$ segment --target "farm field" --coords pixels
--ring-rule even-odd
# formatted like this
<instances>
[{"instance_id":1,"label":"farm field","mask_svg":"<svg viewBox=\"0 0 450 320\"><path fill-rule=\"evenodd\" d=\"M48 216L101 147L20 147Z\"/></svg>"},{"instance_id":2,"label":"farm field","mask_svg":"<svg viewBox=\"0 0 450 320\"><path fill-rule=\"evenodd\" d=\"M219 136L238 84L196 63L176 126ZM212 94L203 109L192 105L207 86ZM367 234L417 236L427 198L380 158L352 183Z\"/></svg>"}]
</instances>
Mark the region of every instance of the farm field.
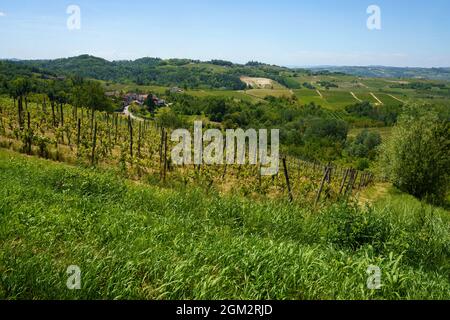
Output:
<instances>
[{"instance_id":1,"label":"farm field","mask_svg":"<svg viewBox=\"0 0 450 320\"><path fill-rule=\"evenodd\" d=\"M342 109L346 108L344 107L350 105L357 103L358 101L353 98L350 92L344 91L324 90L322 91L321 91L324 98L327 101L329 108L336 110Z\"/></svg>"},{"instance_id":2,"label":"farm field","mask_svg":"<svg viewBox=\"0 0 450 320\"><path fill-rule=\"evenodd\" d=\"M306 104L313 102L332 111L339 111L350 105L357 103L359 99L373 104L380 105L379 101L375 99L374 95L386 106L397 106L414 100L436 104L445 105L450 102L450 94L445 91L436 88L421 92L412 89L392 87L398 85L407 85L417 80L370 78L363 78L347 75L310 75L302 74L301 76L289 78L301 84L310 82L316 89L303 88L299 89L289 89L277 82L267 78L242 77L241 81L249 84L253 84L254 88L247 90L199 89L189 89L185 91L187 94L199 97L213 96L222 97L229 97L254 103L261 102L268 96L281 97L288 97L295 95L301 103ZM141 86L129 84L108 83L104 82L105 91L133 92L137 90L141 92L150 92L161 95L171 87L153 86ZM322 81L336 84L338 88L326 89L319 85ZM438 81L422 81L422 83L443 84ZM216 73L223 69L212 66ZM322 97L318 95L317 90L321 93ZM352 92L357 98L352 97Z\"/></svg>"},{"instance_id":3,"label":"farm field","mask_svg":"<svg viewBox=\"0 0 450 320\"><path fill-rule=\"evenodd\" d=\"M268 96L281 97L288 97L292 96L292 94L289 90L285 89L251 89L245 91L245 94L251 97L261 98L262 99Z\"/></svg>"},{"instance_id":4,"label":"farm field","mask_svg":"<svg viewBox=\"0 0 450 320\"><path fill-rule=\"evenodd\" d=\"M171 88L166 87L149 85L123 84L117 83L113 83L103 82L104 87L107 92L113 92L117 91L120 92L122 91L126 93L127 92L134 92L138 91L144 93L151 92L155 94L162 94L167 90Z\"/></svg>"},{"instance_id":5,"label":"farm field","mask_svg":"<svg viewBox=\"0 0 450 320\"><path fill-rule=\"evenodd\" d=\"M376 96L381 100L383 104L388 105L401 105L402 103L406 103L406 101L402 100L402 96L398 97L394 95L383 93L376 93Z\"/></svg>"},{"instance_id":6,"label":"farm field","mask_svg":"<svg viewBox=\"0 0 450 320\"><path fill-rule=\"evenodd\" d=\"M243 91L221 90L188 90L184 93L197 97L209 97L207 96L216 97L224 97L237 99L245 101L254 102L256 102L260 100L260 98L256 96L252 96L247 94Z\"/></svg>"},{"instance_id":7,"label":"farm field","mask_svg":"<svg viewBox=\"0 0 450 320\"><path fill-rule=\"evenodd\" d=\"M427 94L422 94L412 89L391 87L394 85L405 84L409 84L418 80L402 80L375 78L361 78L345 75L312 75L310 76L305 75L295 78L299 84L305 83L309 83L319 88L326 101L322 101L322 106L333 109L340 109L358 101L347 95L352 92L361 100L373 103L379 103L371 94L372 93L386 105L397 105L402 102L395 99L396 98L404 102L414 99L420 99L426 102L432 102L444 100L448 103L450 99L443 99L448 93L444 90L433 89L425 92ZM297 96L302 97L306 101L318 101L314 97L316 96L311 89L309 94L307 89L298 89L294 90ZM336 84L339 88L327 90L318 85L324 81ZM425 81L421 80L421 83L442 84L440 81ZM390 95L395 97L394 99Z\"/></svg>"},{"instance_id":8,"label":"farm field","mask_svg":"<svg viewBox=\"0 0 450 320\"><path fill-rule=\"evenodd\" d=\"M0 248L0 298L33 299L448 299L450 290L448 249L449 241L449 218L447 212L424 206L414 199L390 192L389 197L377 200L373 210L359 209L351 205L337 204L312 213L309 208L276 201L256 202L240 197L221 197L195 189L167 189L154 185L143 185L120 179L114 173L89 170L20 155L10 151L0 150L1 211ZM83 273L82 290L69 291L66 287L66 267L74 264L79 265ZM383 285L381 290L366 290L366 268L373 263L382 269ZM422 223L424 213L429 224Z\"/></svg>"},{"instance_id":9,"label":"farm field","mask_svg":"<svg viewBox=\"0 0 450 320\"><path fill-rule=\"evenodd\" d=\"M347 76L324 76L319 78L318 76L299 78L299 83L305 82L309 82L315 85L320 81L332 81L340 87L331 90L319 89L324 98L320 98L315 90L309 89L298 89L294 90L297 97L304 103L314 102L319 104L326 108L333 110L343 109L347 106L359 102L352 96L351 91L359 99L363 101L368 101L374 104L379 104L379 101L372 96L373 93L384 105L397 105L405 103L412 100L419 100L424 102L437 103L443 104L448 103L450 99L444 98L445 91L427 91L427 94L421 94L411 89L407 89L391 88L390 85L398 82L393 80L377 79L362 79L350 78ZM406 81L398 81L402 83L410 83Z\"/></svg>"},{"instance_id":10,"label":"farm field","mask_svg":"<svg viewBox=\"0 0 450 320\"><path fill-rule=\"evenodd\" d=\"M364 93L358 92L354 94L363 101L367 101L371 103L371 104L378 105L378 102L370 93L366 92Z\"/></svg>"},{"instance_id":11,"label":"farm field","mask_svg":"<svg viewBox=\"0 0 450 320\"><path fill-rule=\"evenodd\" d=\"M382 139L384 140L389 138L391 134L392 128L393 127L376 127L372 128L358 128L350 129L347 137L354 138L364 130L368 130L370 132L374 132L379 133Z\"/></svg>"},{"instance_id":12,"label":"farm field","mask_svg":"<svg viewBox=\"0 0 450 320\"><path fill-rule=\"evenodd\" d=\"M331 110L344 110L346 106L352 105L360 102L352 96L351 92L353 92L357 98L363 101L368 101L374 104L379 102L368 92L360 91L327 90L321 90L322 98L319 96L315 90L305 89L299 89L297 90L293 90L298 99L303 103L308 103L313 102ZM393 98L389 94L383 93L374 93L378 99L380 99L385 105L399 105L403 103Z\"/></svg>"},{"instance_id":13,"label":"farm field","mask_svg":"<svg viewBox=\"0 0 450 320\"><path fill-rule=\"evenodd\" d=\"M294 93L301 103L306 104L313 102L318 105L322 105L324 107L329 107L329 105L324 99L320 97L316 91L317 90L305 89L296 89L295 88Z\"/></svg>"}]
</instances>

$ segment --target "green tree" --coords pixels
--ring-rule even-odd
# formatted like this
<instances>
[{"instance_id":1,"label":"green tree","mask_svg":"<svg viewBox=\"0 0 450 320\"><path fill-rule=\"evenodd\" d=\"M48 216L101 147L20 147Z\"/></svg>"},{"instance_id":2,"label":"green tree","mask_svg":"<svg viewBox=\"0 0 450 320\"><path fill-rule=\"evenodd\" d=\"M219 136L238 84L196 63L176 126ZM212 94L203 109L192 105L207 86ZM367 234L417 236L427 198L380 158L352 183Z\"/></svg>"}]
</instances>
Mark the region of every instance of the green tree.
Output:
<instances>
[{"instance_id":1,"label":"green tree","mask_svg":"<svg viewBox=\"0 0 450 320\"><path fill-rule=\"evenodd\" d=\"M23 128L24 124L23 107L23 102L27 103L27 98L28 94L32 91L32 84L28 78L17 78L10 84L9 89L9 93L12 98L16 101L17 99L18 107L18 115L20 128Z\"/></svg>"},{"instance_id":2,"label":"green tree","mask_svg":"<svg viewBox=\"0 0 450 320\"><path fill-rule=\"evenodd\" d=\"M85 82L83 78L79 76L75 76L72 78L72 82L71 95L70 100L75 109L73 114L77 114L77 109L83 107L83 106L86 100L85 93L83 89L83 86Z\"/></svg>"},{"instance_id":3,"label":"green tree","mask_svg":"<svg viewBox=\"0 0 450 320\"><path fill-rule=\"evenodd\" d=\"M374 159L376 154L376 149L381 143L381 137L379 133L375 132L371 132L366 129L357 135L354 141L353 141L348 145L347 150L348 155L355 157L364 158Z\"/></svg>"},{"instance_id":4,"label":"green tree","mask_svg":"<svg viewBox=\"0 0 450 320\"><path fill-rule=\"evenodd\" d=\"M82 96L84 106L91 109L91 129L94 127L95 111L106 111L110 112L113 109L111 101L106 97L104 90L99 82L93 81L84 81L81 96Z\"/></svg>"},{"instance_id":5,"label":"green tree","mask_svg":"<svg viewBox=\"0 0 450 320\"><path fill-rule=\"evenodd\" d=\"M336 141L345 141L347 137L348 129L348 125L344 121L335 119L325 119L317 118L309 121L308 127L305 132L305 140L325 138Z\"/></svg>"},{"instance_id":6,"label":"green tree","mask_svg":"<svg viewBox=\"0 0 450 320\"><path fill-rule=\"evenodd\" d=\"M155 117L156 121L160 127L169 128L182 128L184 125L183 121L180 116L179 116L169 107L164 107L157 110Z\"/></svg>"},{"instance_id":7,"label":"green tree","mask_svg":"<svg viewBox=\"0 0 450 320\"><path fill-rule=\"evenodd\" d=\"M393 130L391 138L386 140L382 146L381 166L388 178L401 190L417 197L433 203L439 203L443 201L449 188L450 162L450 122L440 118L436 112L422 106L413 105L401 117L398 124Z\"/></svg>"},{"instance_id":8,"label":"green tree","mask_svg":"<svg viewBox=\"0 0 450 320\"><path fill-rule=\"evenodd\" d=\"M150 92L144 102L144 105L147 106L147 107L150 112L154 112L156 109L156 105L153 99L153 94L151 93Z\"/></svg>"}]
</instances>

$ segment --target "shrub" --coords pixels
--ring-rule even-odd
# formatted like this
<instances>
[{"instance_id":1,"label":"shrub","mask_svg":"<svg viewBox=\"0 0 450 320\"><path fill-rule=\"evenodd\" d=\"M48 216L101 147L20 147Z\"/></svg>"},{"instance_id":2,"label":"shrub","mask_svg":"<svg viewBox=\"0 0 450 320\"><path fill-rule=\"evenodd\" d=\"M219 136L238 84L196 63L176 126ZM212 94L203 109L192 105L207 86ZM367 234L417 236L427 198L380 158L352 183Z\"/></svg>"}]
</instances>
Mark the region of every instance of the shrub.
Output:
<instances>
[{"instance_id":1,"label":"shrub","mask_svg":"<svg viewBox=\"0 0 450 320\"><path fill-rule=\"evenodd\" d=\"M160 127L179 128L184 126L183 119L172 110L172 109L168 107L159 108L156 114L156 121Z\"/></svg>"},{"instance_id":2,"label":"shrub","mask_svg":"<svg viewBox=\"0 0 450 320\"><path fill-rule=\"evenodd\" d=\"M438 203L443 201L449 185L450 163L450 122L440 119L438 115L430 110L413 105L401 118L398 125L394 129L391 137L382 146L381 164L385 174L393 183L397 187L401 190L421 199L427 200L434 203Z\"/></svg>"},{"instance_id":3,"label":"shrub","mask_svg":"<svg viewBox=\"0 0 450 320\"><path fill-rule=\"evenodd\" d=\"M356 168L358 170L363 171L369 168L370 166L370 162L369 160L365 158L362 158L357 161Z\"/></svg>"},{"instance_id":4,"label":"shrub","mask_svg":"<svg viewBox=\"0 0 450 320\"><path fill-rule=\"evenodd\" d=\"M327 213L322 216L321 221L325 227L323 236L327 242L336 245L341 248L347 248L355 251L365 245L370 245L375 249L379 251L383 249L383 243L388 239L390 232L390 225L383 216L379 215L372 209L362 210L357 207L342 203L331 207Z\"/></svg>"}]
</instances>

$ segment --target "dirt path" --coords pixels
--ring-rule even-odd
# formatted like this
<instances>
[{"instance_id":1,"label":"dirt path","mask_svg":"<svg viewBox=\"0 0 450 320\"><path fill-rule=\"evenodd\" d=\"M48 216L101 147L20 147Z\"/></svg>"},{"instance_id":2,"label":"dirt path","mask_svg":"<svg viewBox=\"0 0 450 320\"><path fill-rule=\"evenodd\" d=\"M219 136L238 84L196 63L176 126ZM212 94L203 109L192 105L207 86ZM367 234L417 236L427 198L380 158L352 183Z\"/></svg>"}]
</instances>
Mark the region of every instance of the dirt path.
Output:
<instances>
[{"instance_id":1,"label":"dirt path","mask_svg":"<svg viewBox=\"0 0 450 320\"><path fill-rule=\"evenodd\" d=\"M374 99L378 101L379 105L383 105L383 102L382 101L377 98L379 97L376 97L371 91L370 93Z\"/></svg>"},{"instance_id":2,"label":"dirt path","mask_svg":"<svg viewBox=\"0 0 450 320\"><path fill-rule=\"evenodd\" d=\"M139 121L143 121L143 119L139 117L134 116L129 110L130 105L129 105L125 107L123 113L126 117L130 116L131 119Z\"/></svg>"},{"instance_id":3,"label":"dirt path","mask_svg":"<svg viewBox=\"0 0 450 320\"><path fill-rule=\"evenodd\" d=\"M361 191L358 196L358 202L361 206L365 206L367 204L372 204L385 197L388 193L388 191L391 186L391 184L387 183L375 183L374 185L368 188Z\"/></svg>"},{"instance_id":4,"label":"dirt path","mask_svg":"<svg viewBox=\"0 0 450 320\"><path fill-rule=\"evenodd\" d=\"M355 99L359 102L362 102L362 100L357 97L353 92L350 92L351 94L354 98Z\"/></svg>"},{"instance_id":5,"label":"dirt path","mask_svg":"<svg viewBox=\"0 0 450 320\"><path fill-rule=\"evenodd\" d=\"M316 91L321 98L324 99L324 98L321 92L317 89Z\"/></svg>"},{"instance_id":6,"label":"dirt path","mask_svg":"<svg viewBox=\"0 0 450 320\"><path fill-rule=\"evenodd\" d=\"M402 103L405 103L405 101L401 100L398 98L390 94L387 95L394 99Z\"/></svg>"},{"instance_id":7,"label":"dirt path","mask_svg":"<svg viewBox=\"0 0 450 320\"><path fill-rule=\"evenodd\" d=\"M244 94L254 98L262 102L266 102L266 100L265 100L259 96L252 94L247 91L239 91L242 92Z\"/></svg>"},{"instance_id":8,"label":"dirt path","mask_svg":"<svg viewBox=\"0 0 450 320\"><path fill-rule=\"evenodd\" d=\"M363 87L368 89L369 87L363 83L361 82L357 83Z\"/></svg>"}]
</instances>

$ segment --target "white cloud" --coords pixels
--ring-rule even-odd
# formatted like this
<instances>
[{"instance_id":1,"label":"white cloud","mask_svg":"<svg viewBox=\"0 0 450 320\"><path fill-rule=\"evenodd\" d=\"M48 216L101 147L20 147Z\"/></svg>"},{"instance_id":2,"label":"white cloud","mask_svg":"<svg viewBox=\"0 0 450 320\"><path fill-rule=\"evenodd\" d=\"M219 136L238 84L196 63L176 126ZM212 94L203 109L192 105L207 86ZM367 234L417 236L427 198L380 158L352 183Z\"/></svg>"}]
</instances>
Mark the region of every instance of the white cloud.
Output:
<instances>
[{"instance_id":1,"label":"white cloud","mask_svg":"<svg viewBox=\"0 0 450 320\"><path fill-rule=\"evenodd\" d=\"M5 17L6 15L4 12L0 11L0 17Z\"/></svg>"}]
</instances>

